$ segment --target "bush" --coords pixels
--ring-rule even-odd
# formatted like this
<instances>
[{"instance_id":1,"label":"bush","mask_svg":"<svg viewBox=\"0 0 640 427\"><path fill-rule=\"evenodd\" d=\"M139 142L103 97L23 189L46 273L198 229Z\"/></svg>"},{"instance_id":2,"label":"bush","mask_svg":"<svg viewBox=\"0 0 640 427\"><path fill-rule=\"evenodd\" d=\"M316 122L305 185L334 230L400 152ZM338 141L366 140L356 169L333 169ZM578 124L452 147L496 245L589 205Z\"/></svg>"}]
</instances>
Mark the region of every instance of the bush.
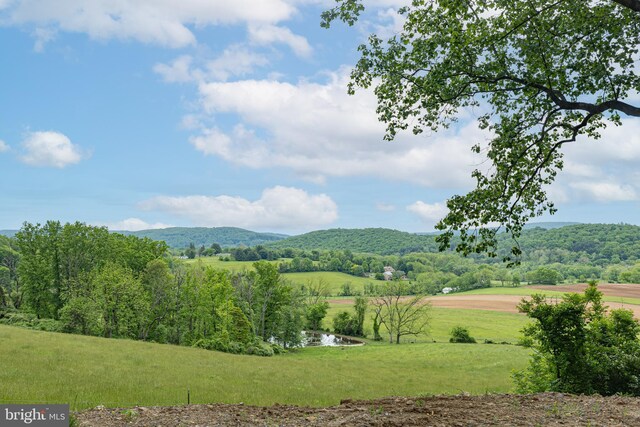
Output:
<instances>
[{"instance_id":1,"label":"bush","mask_svg":"<svg viewBox=\"0 0 640 427\"><path fill-rule=\"evenodd\" d=\"M288 351L278 344L271 344L271 348L273 352L273 354L277 355L278 354L282 354L287 352Z\"/></svg>"},{"instance_id":2,"label":"bush","mask_svg":"<svg viewBox=\"0 0 640 427\"><path fill-rule=\"evenodd\" d=\"M3 324L50 332L63 332L63 326L61 322L53 319L39 319L34 314L16 311L14 310L5 310L0 318L0 324Z\"/></svg>"},{"instance_id":3,"label":"bush","mask_svg":"<svg viewBox=\"0 0 640 427\"><path fill-rule=\"evenodd\" d=\"M274 355L274 349L270 345L263 343L257 343L257 344L249 346L246 351L246 354L266 357L270 357Z\"/></svg>"},{"instance_id":4,"label":"bush","mask_svg":"<svg viewBox=\"0 0 640 427\"><path fill-rule=\"evenodd\" d=\"M475 338L471 337L467 328L460 326L455 326L451 331L451 336L449 340L450 343L476 343Z\"/></svg>"},{"instance_id":5,"label":"bush","mask_svg":"<svg viewBox=\"0 0 640 427\"><path fill-rule=\"evenodd\" d=\"M352 317L348 312L344 311L336 316L333 320L334 331L339 334L352 336L356 334L357 330L357 320Z\"/></svg>"},{"instance_id":6,"label":"bush","mask_svg":"<svg viewBox=\"0 0 640 427\"><path fill-rule=\"evenodd\" d=\"M601 301L602 294L597 290L597 286L592 281L583 295L568 294L557 304L548 303L543 295L533 295L531 299L520 304L518 309L537 321L524 329L524 335L532 341L534 352L528 368L513 375L519 393L553 391L577 394L599 394L603 395L624 394L640 396L640 325L629 310L612 310L608 315Z\"/></svg>"}]
</instances>

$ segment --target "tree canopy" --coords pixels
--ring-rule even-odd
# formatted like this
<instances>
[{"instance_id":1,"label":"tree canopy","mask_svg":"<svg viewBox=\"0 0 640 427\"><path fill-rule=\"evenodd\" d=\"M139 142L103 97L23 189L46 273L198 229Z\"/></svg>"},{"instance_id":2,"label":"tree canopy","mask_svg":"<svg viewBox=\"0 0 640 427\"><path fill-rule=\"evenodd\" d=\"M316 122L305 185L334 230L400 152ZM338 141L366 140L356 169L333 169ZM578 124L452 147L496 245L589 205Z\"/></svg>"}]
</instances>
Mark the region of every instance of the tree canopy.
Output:
<instances>
[{"instance_id":1,"label":"tree canopy","mask_svg":"<svg viewBox=\"0 0 640 427\"><path fill-rule=\"evenodd\" d=\"M391 141L400 130L410 129L416 134L449 126L463 110L472 108L479 113L479 125L493 136L487 144L477 143L472 150L486 155L491 165L489 171L475 170L476 188L465 195L455 195L446 202L449 212L436 227L444 232L438 238L441 249L449 248L456 231L461 233L456 249L465 254L481 251L496 256L496 233L502 227L516 239L529 218L557 210L545 191L563 167L562 146L576 141L578 137L599 138L602 128L609 124L620 125L623 116L640 116L640 108L628 99L640 90L640 80L635 69L640 38L640 0L536 0L522 1L500 0L413 0L411 5L400 9L405 24L400 32L386 41L374 34L358 48L362 56L352 72L349 91L374 86L378 101L377 114L387 126L385 138ZM333 20L340 19L352 25L364 9L361 0L336 0L337 6L323 13L322 25L328 27ZM517 240L511 251L511 256L520 256Z\"/></svg>"}]
</instances>

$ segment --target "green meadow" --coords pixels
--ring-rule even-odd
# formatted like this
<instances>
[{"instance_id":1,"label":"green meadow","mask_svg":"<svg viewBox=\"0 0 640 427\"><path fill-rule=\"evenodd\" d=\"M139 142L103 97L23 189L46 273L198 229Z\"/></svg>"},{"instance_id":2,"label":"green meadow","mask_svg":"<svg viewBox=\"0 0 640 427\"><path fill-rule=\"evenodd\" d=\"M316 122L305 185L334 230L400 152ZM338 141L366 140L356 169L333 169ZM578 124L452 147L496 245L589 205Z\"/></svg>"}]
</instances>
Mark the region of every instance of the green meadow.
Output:
<instances>
[{"instance_id":1,"label":"green meadow","mask_svg":"<svg viewBox=\"0 0 640 427\"><path fill-rule=\"evenodd\" d=\"M430 315L430 325L426 335L402 338L406 342L448 342L452 327L461 326L468 328L471 335L479 342L487 340L497 343L506 342L516 344L519 339L521 329L530 321L525 315L519 314L485 310L444 308L438 307L432 307ZM333 318L342 311L353 311L352 306L344 304L331 304L326 317L323 321L323 327L331 329ZM372 336L372 324L371 313L366 314L364 329L368 336Z\"/></svg>"},{"instance_id":2,"label":"green meadow","mask_svg":"<svg viewBox=\"0 0 640 427\"><path fill-rule=\"evenodd\" d=\"M193 259L185 260L186 264L200 264L206 266L210 266L216 269L224 269L233 272L238 272L248 270L253 270L253 265L254 261L233 261L235 260L224 261L216 256L210 257L201 257ZM266 261L275 264L277 264L283 260L277 260L275 261Z\"/></svg>"},{"instance_id":3,"label":"green meadow","mask_svg":"<svg viewBox=\"0 0 640 427\"><path fill-rule=\"evenodd\" d=\"M186 347L45 332L0 325L0 385L0 403L69 403L74 410L102 405L111 407L185 404L189 389L192 403L218 402L269 405L276 403L315 406L333 405L346 398L364 399L394 395L417 395L500 392L509 392L512 387L510 372L525 367L529 350L511 345L428 343L393 345L375 343L360 347L340 348L307 348L268 358L228 354Z\"/></svg>"},{"instance_id":4,"label":"green meadow","mask_svg":"<svg viewBox=\"0 0 640 427\"><path fill-rule=\"evenodd\" d=\"M337 272L304 272L300 273L285 273L280 275L295 285L306 285L310 282L316 282L321 281L325 283L330 294L333 295L338 295L342 288L343 284L348 283L355 292L363 293L365 284L377 281L372 279L350 275L345 273ZM223 261L216 257L203 257L184 261L189 264L200 264L218 269L224 269L233 272L238 272L246 270L253 270L253 265L254 261ZM267 261L274 264L280 263L284 259L273 261Z\"/></svg>"},{"instance_id":5,"label":"green meadow","mask_svg":"<svg viewBox=\"0 0 640 427\"><path fill-rule=\"evenodd\" d=\"M561 297L567 293L567 291L563 289L562 285L557 285L557 290L541 290L526 286L522 287L497 287L485 288L459 293L455 293L455 295L506 295L529 296L535 294L543 294L550 297ZM640 298L635 298L615 296L603 296L602 300L605 302L615 302L640 305Z\"/></svg>"},{"instance_id":6,"label":"green meadow","mask_svg":"<svg viewBox=\"0 0 640 427\"><path fill-rule=\"evenodd\" d=\"M355 276L339 272L304 272L300 273L285 273L280 275L294 284L294 285L299 284L305 285L310 282L318 283L320 281L326 284L327 289L331 295L338 295L342 289L342 286L347 283L351 285L351 290L361 294L363 293L365 284L380 282L373 279Z\"/></svg>"}]
</instances>

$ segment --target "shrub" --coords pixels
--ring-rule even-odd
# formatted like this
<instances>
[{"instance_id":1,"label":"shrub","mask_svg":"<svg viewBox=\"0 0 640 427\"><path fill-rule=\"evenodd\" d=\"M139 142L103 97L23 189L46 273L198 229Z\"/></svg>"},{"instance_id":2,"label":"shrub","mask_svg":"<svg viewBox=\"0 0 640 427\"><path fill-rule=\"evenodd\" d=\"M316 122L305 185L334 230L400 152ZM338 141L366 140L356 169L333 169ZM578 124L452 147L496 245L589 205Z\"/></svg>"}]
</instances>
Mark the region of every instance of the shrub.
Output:
<instances>
[{"instance_id":1,"label":"shrub","mask_svg":"<svg viewBox=\"0 0 640 427\"><path fill-rule=\"evenodd\" d=\"M475 338L471 337L467 328L460 326L455 326L451 331L451 336L449 340L450 343L476 343Z\"/></svg>"},{"instance_id":2,"label":"shrub","mask_svg":"<svg viewBox=\"0 0 640 427\"><path fill-rule=\"evenodd\" d=\"M246 351L246 354L267 357L274 356L274 349L269 345L265 343L257 343L257 344L249 346Z\"/></svg>"},{"instance_id":3,"label":"shrub","mask_svg":"<svg viewBox=\"0 0 640 427\"><path fill-rule=\"evenodd\" d=\"M348 312L344 311L336 316L333 320L334 331L339 334L348 335L355 335L357 331L357 320L352 317Z\"/></svg>"},{"instance_id":4,"label":"shrub","mask_svg":"<svg viewBox=\"0 0 640 427\"><path fill-rule=\"evenodd\" d=\"M543 295L533 295L531 299L520 304L519 309L537 322L525 327L523 332L533 343L534 352L528 368L514 374L517 392L532 392L555 391L579 394L599 394L603 395L624 394L640 396L640 325L630 310L612 310L608 315L601 301L602 294L593 281L583 295L567 293L558 304L548 303Z\"/></svg>"}]
</instances>

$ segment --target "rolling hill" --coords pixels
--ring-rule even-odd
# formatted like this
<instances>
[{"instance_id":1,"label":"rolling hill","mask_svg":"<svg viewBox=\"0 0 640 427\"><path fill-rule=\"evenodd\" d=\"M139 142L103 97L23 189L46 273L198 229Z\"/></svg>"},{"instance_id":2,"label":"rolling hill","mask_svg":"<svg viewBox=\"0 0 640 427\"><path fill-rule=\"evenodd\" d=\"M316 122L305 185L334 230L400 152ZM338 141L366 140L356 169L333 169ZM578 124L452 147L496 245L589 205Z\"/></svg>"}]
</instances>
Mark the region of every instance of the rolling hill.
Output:
<instances>
[{"instance_id":1,"label":"rolling hill","mask_svg":"<svg viewBox=\"0 0 640 427\"><path fill-rule=\"evenodd\" d=\"M168 246L175 248L187 248L191 242L198 247L202 245L207 246L216 243L223 247L236 246L254 246L280 240L288 237L282 234L268 233L261 233L233 227L216 227L212 228L198 227L171 227L173 228L146 230L132 232L122 231L115 231L123 234L132 235L139 237L146 237L154 240L165 241Z\"/></svg>"},{"instance_id":2,"label":"rolling hill","mask_svg":"<svg viewBox=\"0 0 640 427\"><path fill-rule=\"evenodd\" d=\"M273 248L293 248L307 250L319 249L324 250L350 250L354 252L360 252L375 253L385 255L419 251L432 252L437 250L435 235L421 235L384 228L367 228L363 229L335 229L315 231L297 236L293 236L267 245Z\"/></svg>"}]
</instances>

